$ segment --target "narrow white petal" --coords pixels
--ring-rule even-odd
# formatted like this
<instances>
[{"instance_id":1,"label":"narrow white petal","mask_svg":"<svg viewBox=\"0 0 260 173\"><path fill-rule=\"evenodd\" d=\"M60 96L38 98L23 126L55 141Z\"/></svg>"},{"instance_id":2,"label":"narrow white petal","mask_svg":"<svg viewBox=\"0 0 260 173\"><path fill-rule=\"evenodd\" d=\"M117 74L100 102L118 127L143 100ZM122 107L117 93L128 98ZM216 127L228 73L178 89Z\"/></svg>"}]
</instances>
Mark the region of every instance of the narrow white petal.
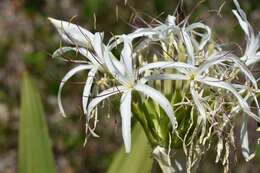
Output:
<instances>
[{"instance_id":1,"label":"narrow white petal","mask_svg":"<svg viewBox=\"0 0 260 173\"><path fill-rule=\"evenodd\" d=\"M87 112L87 106L89 98L91 91L92 86L94 78L95 78L95 73L96 75L97 70L98 69L94 68L90 70L88 74L88 75L83 91L82 101L83 109L83 113L86 114Z\"/></svg>"},{"instance_id":2,"label":"narrow white petal","mask_svg":"<svg viewBox=\"0 0 260 173\"><path fill-rule=\"evenodd\" d=\"M113 58L110 53L110 51L106 48L105 47L104 55L104 59L106 66L109 71L113 76L113 77L117 80L122 84L123 84L127 85L128 81L128 79L126 79L126 77L122 71L117 67L115 62L118 61L117 63L121 64L118 60L114 59L111 58Z\"/></svg>"},{"instance_id":3,"label":"narrow white petal","mask_svg":"<svg viewBox=\"0 0 260 173\"><path fill-rule=\"evenodd\" d=\"M60 56L67 52L73 50L74 52L76 48L74 47L62 47L60 48L59 48L55 51L54 52L52 55L52 58L55 58Z\"/></svg>"},{"instance_id":4,"label":"narrow white petal","mask_svg":"<svg viewBox=\"0 0 260 173\"><path fill-rule=\"evenodd\" d=\"M65 116L65 112L62 105L61 98L62 89L63 89L65 83L74 75L79 72L84 70L88 70L94 67L91 65L80 65L78 66L77 66L70 70L63 78L60 84L58 94L58 105L61 112L63 116Z\"/></svg>"},{"instance_id":5,"label":"narrow white petal","mask_svg":"<svg viewBox=\"0 0 260 173\"><path fill-rule=\"evenodd\" d=\"M251 56L251 57L247 59L246 64L248 66L256 63L260 61L260 55L255 55Z\"/></svg>"},{"instance_id":6,"label":"narrow white petal","mask_svg":"<svg viewBox=\"0 0 260 173\"><path fill-rule=\"evenodd\" d=\"M186 50L189 56L189 60L192 65L196 65L195 64L194 49L189 35L185 30L183 27L181 34L182 33L183 38L185 46L186 46Z\"/></svg>"},{"instance_id":7,"label":"narrow white petal","mask_svg":"<svg viewBox=\"0 0 260 173\"><path fill-rule=\"evenodd\" d=\"M246 14L244 12L240 7L239 2L238 4L237 0L234 0L234 2L236 6L237 10L232 10L232 11L238 20L241 27L244 31L249 38L250 36L250 27L251 27L247 20Z\"/></svg>"},{"instance_id":8,"label":"narrow white petal","mask_svg":"<svg viewBox=\"0 0 260 173\"><path fill-rule=\"evenodd\" d=\"M81 47L62 47L58 49L52 54L52 58L60 57L64 57L62 55L67 52L70 51L75 51L76 53L80 53L82 55L89 61L94 65L97 67L100 67L102 63L102 61L101 61L91 53L85 48ZM88 61L74 60L72 61L74 62L85 63ZM64 60L67 61L69 60Z\"/></svg>"},{"instance_id":9,"label":"narrow white petal","mask_svg":"<svg viewBox=\"0 0 260 173\"><path fill-rule=\"evenodd\" d=\"M242 126L240 132L241 148L241 150L242 154L246 161L249 161L250 155L249 142L248 135L248 131L247 127L248 123L248 118L245 114L243 117L243 119Z\"/></svg>"},{"instance_id":10,"label":"narrow white petal","mask_svg":"<svg viewBox=\"0 0 260 173\"><path fill-rule=\"evenodd\" d=\"M51 22L57 29L63 40L71 44L80 46L85 47L89 47L90 42L94 39L94 35L92 33L85 29L75 24L64 21L51 18L48 18Z\"/></svg>"},{"instance_id":11,"label":"narrow white petal","mask_svg":"<svg viewBox=\"0 0 260 173\"><path fill-rule=\"evenodd\" d=\"M99 94L93 99L92 99L88 105L87 110L87 121L91 118L90 116L92 111L99 103L107 98L116 94L122 93L122 92L126 91L126 88L122 86L116 86L118 87L113 87L103 91Z\"/></svg>"},{"instance_id":12,"label":"narrow white petal","mask_svg":"<svg viewBox=\"0 0 260 173\"><path fill-rule=\"evenodd\" d=\"M186 31L192 32L192 30L199 29L203 29L207 32L201 35L201 38L202 36L200 44L198 48L200 50L202 50L204 47L208 42L211 38L211 31L210 27L209 27L206 25L200 22L196 22L198 23L194 23L188 26L187 25Z\"/></svg>"},{"instance_id":13,"label":"narrow white petal","mask_svg":"<svg viewBox=\"0 0 260 173\"><path fill-rule=\"evenodd\" d=\"M216 87L225 89L231 92L237 99L241 107L245 113L246 113L257 121L260 122L260 117L256 115L251 111L249 106L245 99L243 99L239 93L234 89L232 85L226 82L218 80L219 79L208 77L199 77L197 80L208 85Z\"/></svg>"},{"instance_id":14,"label":"narrow white petal","mask_svg":"<svg viewBox=\"0 0 260 173\"><path fill-rule=\"evenodd\" d=\"M124 45L123 49L121 53L121 57L120 61L123 62L124 65L127 71L127 74L133 74L133 64L132 49L132 44L130 39L126 36L123 37L124 42L123 40Z\"/></svg>"},{"instance_id":15,"label":"narrow white petal","mask_svg":"<svg viewBox=\"0 0 260 173\"><path fill-rule=\"evenodd\" d=\"M77 51L90 61L94 66L95 64L95 67L100 68L103 64L104 63L100 58L95 56L95 55L85 48L76 48L76 52Z\"/></svg>"},{"instance_id":16,"label":"narrow white petal","mask_svg":"<svg viewBox=\"0 0 260 173\"><path fill-rule=\"evenodd\" d=\"M161 74L159 75L153 75L145 77L145 79L150 80L188 80L189 78L188 76L180 74Z\"/></svg>"},{"instance_id":17,"label":"narrow white petal","mask_svg":"<svg viewBox=\"0 0 260 173\"><path fill-rule=\"evenodd\" d=\"M197 69L193 66L185 63L180 62L166 61L157 61L159 62L155 62L147 64L143 66L139 69L139 74L143 73L144 71L157 68L164 69L169 68L173 68L183 73L187 72L184 70L186 69L193 70Z\"/></svg>"},{"instance_id":18,"label":"narrow white petal","mask_svg":"<svg viewBox=\"0 0 260 173\"><path fill-rule=\"evenodd\" d=\"M154 28L140 28L131 33L127 35L128 39L133 40L140 37L153 37L151 36L157 34L157 32L152 29ZM116 46L120 44L124 41L123 37L116 36L112 38L109 41L109 48L112 49L116 47Z\"/></svg>"},{"instance_id":19,"label":"narrow white petal","mask_svg":"<svg viewBox=\"0 0 260 173\"><path fill-rule=\"evenodd\" d=\"M216 65L222 62L227 61L232 61L235 65L235 66L239 67L240 70L244 73L246 77L248 77L251 82L252 82L256 89L257 87L258 89L256 80L254 76L244 63L241 62L238 58L233 55L228 53L229 52L223 52L213 55L199 67L198 72L201 73L202 73L208 70L211 66Z\"/></svg>"},{"instance_id":20,"label":"narrow white petal","mask_svg":"<svg viewBox=\"0 0 260 173\"><path fill-rule=\"evenodd\" d=\"M120 103L120 110L122 121L122 132L125 148L126 153L129 153L131 149L131 115L132 117L131 108L131 91L127 91L122 95Z\"/></svg>"},{"instance_id":21,"label":"narrow white petal","mask_svg":"<svg viewBox=\"0 0 260 173\"><path fill-rule=\"evenodd\" d=\"M102 37L101 33L95 33L94 37L94 41L93 46L95 53L96 53L99 60L102 61L103 57L102 59L103 55L103 46Z\"/></svg>"},{"instance_id":22,"label":"narrow white petal","mask_svg":"<svg viewBox=\"0 0 260 173\"><path fill-rule=\"evenodd\" d=\"M202 119L203 123L205 123L207 118L205 109L200 100L200 97L196 90L195 91L194 81L191 81L190 86L190 90L195 106L196 104L197 109L200 114L201 117L199 117L198 122L198 123L202 123L201 122Z\"/></svg>"},{"instance_id":23,"label":"narrow white petal","mask_svg":"<svg viewBox=\"0 0 260 173\"><path fill-rule=\"evenodd\" d=\"M134 88L138 91L143 93L154 100L157 103L163 108L169 118L171 123L173 127L173 129L175 129L177 125L176 117L175 116L172 105L170 103L164 95L163 95L158 91L151 87L147 85L138 83Z\"/></svg>"}]
</instances>

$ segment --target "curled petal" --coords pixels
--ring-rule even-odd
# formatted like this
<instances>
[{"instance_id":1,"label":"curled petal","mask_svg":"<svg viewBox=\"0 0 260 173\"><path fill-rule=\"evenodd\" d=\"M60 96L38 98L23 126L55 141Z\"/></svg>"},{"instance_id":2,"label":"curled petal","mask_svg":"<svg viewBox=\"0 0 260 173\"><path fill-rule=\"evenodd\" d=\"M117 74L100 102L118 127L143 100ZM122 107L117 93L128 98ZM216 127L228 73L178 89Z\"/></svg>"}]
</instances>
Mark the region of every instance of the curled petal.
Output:
<instances>
[{"instance_id":1,"label":"curled petal","mask_svg":"<svg viewBox=\"0 0 260 173\"><path fill-rule=\"evenodd\" d=\"M94 68L90 70L88 74L88 75L83 91L82 103L83 107L83 113L86 114L87 112L87 106L89 98L91 91L92 86L95 75L97 71L97 70L98 69Z\"/></svg>"},{"instance_id":2,"label":"curled petal","mask_svg":"<svg viewBox=\"0 0 260 173\"><path fill-rule=\"evenodd\" d=\"M231 92L237 99L243 111L253 118L258 122L260 122L260 117L256 115L251 111L249 106L245 99L242 98L242 97L235 89L232 85L226 82L218 80L218 79L210 77L199 77L197 80L208 85L216 87L225 89Z\"/></svg>"},{"instance_id":3,"label":"curled petal","mask_svg":"<svg viewBox=\"0 0 260 173\"><path fill-rule=\"evenodd\" d=\"M182 34L183 40L186 47L187 54L189 55L189 63L192 63L190 64L195 65L194 49L194 48L191 41L189 34L185 31L185 28L182 28L181 32Z\"/></svg>"},{"instance_id":4,"label":"curled petal","mask_svg":"<svg viewBox=\"0 0 260 173\"><path fill-rule=\"evenodd\" d=\"M123 92L126 91L126 88L122 86L115 86L117 87L113 87L103 91L99 94L93 99L92 99L88 105L87 112L87 121L90 120L91 117L90 116L93 109L102 101L109 97Z\"/></svg>"},{"instance_id":5,"label":"curled petal","mask_svg":"<svg viewBox=\"0 0 260 173\"><path fill-rule=\"evenodd\" d=\"M63 78L60 84L58 94L58 105L61 112L63 116L65 116L65 112L62 105L61 98L62 88L63 90L64 85L72 76L81 71L86 70L92 69L94 67L91 65L81 65L77 66L70 70Z\"/></svg>"},{"instance_id":6,"label":"curled petal","mask_svg":"<svg viewBox=\"0 0 260 173\"><path fill-rule=\"evenodd\" d=\"M199 50L202 50L209 41L211 38L211 29L206 25L202 23L198 22L196 23L194 23L188 26L187 25L186 31L192 32L192 31L197 35L201 37L201 39L200 43L198 47ZM202 29L206 30L206 33L200 34L202 33L198 33L194 31L196 29Z\"/></svg>"},{"instance_id":7,"label":"curled petal","mask_svg":"<svg viewBox=\"0 0 260 173\"><path fill-rule=\"evenodd\" d=\"M240 68L239 69L245 74L245 76L249 78L249 79L253 84L256 89L258 88L257 83L257 82L254 76L244 63L243 63L236 57L228 52L220 52L220 53L213 55L199 67L198 72L198 73L202 73L208 70L211 66L216 65L222 62L226 61L230 61L234 62L235 66Z\"/></svg>"}]
</instances>

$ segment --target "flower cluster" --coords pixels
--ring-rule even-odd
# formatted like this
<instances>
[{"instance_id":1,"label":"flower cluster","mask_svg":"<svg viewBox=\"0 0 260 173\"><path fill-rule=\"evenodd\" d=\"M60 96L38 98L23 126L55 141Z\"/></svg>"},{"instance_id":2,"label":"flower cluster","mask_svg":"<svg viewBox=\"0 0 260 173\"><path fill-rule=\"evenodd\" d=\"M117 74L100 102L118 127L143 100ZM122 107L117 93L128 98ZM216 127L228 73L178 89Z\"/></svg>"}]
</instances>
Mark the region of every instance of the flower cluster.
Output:
<instances>
[{"instance_id":1,"label":"flower cluster","mask_svg":"<svg viewBox=\"0 0 260 173\"><path fill-rule=\"evenodd\" d=\"M169 15L164 23L157 21L157 25L150 25L145 28L139 28L131 33L113 36L106 44L103 40L104 34L100 32L92 33L85 29L69 22L49 18L51 22L57 29L62 39L72 46L61 47L53 53L53 58L62 57L67 51L74 51L82 55L85 59L84 61L76 60L69 60L75 62L76 66L65 75L60 85L58 96L58 102L61 113L65 115L61 100L61 93L64 85L72 76L81 71L86 70L88 74L83 91L82 104L87 123L86 131L97 138L95 131L97 120L97 106L104 100L113 96L120 99L120 113L122 120L122 134L126 152L131 152L131 117L135 118L142 126L154 151L155 159L159 161L160 165L165 172L172 172L173 168L166 151L182 148L187 158L186 168L189 172L199 160L201 155L209 149L214 138L218 140L217 147L216 162L222 161L228 170L230 149L235 146L233 128L235 118L242 114L241 141L242 153L247 161L254 157L249 148L247 125L248 117L253 118L256 122L260 122L260 110L257 98L259 94L258 81L252 73L250 67L260 60L260 51L258 51L260 42L260 34L256 35L248 21L246 15L236 0L233 0L237 8L233 12L246 35L247 45L243 56L235 55L233 51L227 51L212 38L212 31L210 27L200 22L190 24L187 18L180 22L176 23L176 17ZM89 124L94 118L94 128ZM256 112L251 106L257 107ZM167 159L166 163L161 160Z\"/></svg>"}]
</instances>

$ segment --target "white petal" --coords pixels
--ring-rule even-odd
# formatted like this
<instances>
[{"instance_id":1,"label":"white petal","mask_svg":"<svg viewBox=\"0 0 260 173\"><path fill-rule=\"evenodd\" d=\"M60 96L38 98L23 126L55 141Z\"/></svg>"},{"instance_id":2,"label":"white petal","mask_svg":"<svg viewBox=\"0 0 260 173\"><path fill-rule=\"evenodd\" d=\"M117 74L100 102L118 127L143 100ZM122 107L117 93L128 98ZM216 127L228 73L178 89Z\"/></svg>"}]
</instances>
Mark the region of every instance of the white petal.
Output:
<instances>
[{"instance_id":1,"label":"white petal","mask_svg":"<svg viewBox=\"0 0 260 173\"><path fill-rule=\"evenodd\" d=\"M131 108L131 91L127 91L122 95L120 103L120 110L122 121L122 132L125 148L126 153L129 153L131 149L131 115L132 117Z\"/></svg>"},{"instance_id":2,"label":"white petal","mask_svg":"<svg viewBox=\"0 0 260 173\"><path fill-rule=\"evenodd\" d=\"M58 49L52 54L52 58L61 57L62 57L63 54L69 51L75 51L76 53L80 53L82 55L93 64L97 67L100 67L101 65L101 64L100 60L99 60L89 52L86 48L80 47L62 47ZM88 61L74 60L73 61L73 62L84 63L85 63ZM63 59L66 61L69 61L65 59Z\"/></svg>"},{"instance_id":3,"label":"white petal","mask_svg":"<svg viewBox=\"0 0 260 173\"><path fill-rule=\"evenodd\" d=\"M176 129L177 123L176 119L172 106L165 96L163 95L158 91L151 87L147 85L138 83L134 88L138 91L143 93L154 100L157 103L163 108L169 118L174 130Z\"/></svg>"},{"instance_id":4,"label":"white petal","mask_svg":"<svg viewBox=\"0 0 260 173\"><path fill-rule=\"evenodd\" d=\"M244 115L243 118L242 126L240 132L241 148L241 150L242 154L246 161L249 161L251 157L249 146L248 131L247 127L248 123L248 117Z\"/></svg>"},{"instance_id":5,"label":"white petal","mask_svg":"<svg viewBox=\"0 0 260 173\"><path fill-rule=\"evenodd\" d=\"M205 109L200 100L200 97L196 90L195 91L194 81L191 81L190 86L190 90L195 106L196 104L197 109L200 114L201 117L199 117L198 122L198 123L202 123L201 122L202 119L203 123L205 123L207 118Z\"/></svg>"},{"instance_id":6,"label":"white petal","mask_svg":"<svg viewBox=\"0 0 260 173\"><path fill-rule=\"evenodd\" d=\"M189 34L185 31L184 27L181 32L183 37L184 43L186 47L186 50L189 56L189 61L192 65L196 65L195 64L194 50Z\"/></svg>"},{"instance_id":7,"label":"white petal","mask_svg":"<svg viewBox=\"0 0 260 173\"><path fill-rule=\"evenodd\" d=\"M194 23L188 26L187 25L186 31L192 32L192 30L198 29L202 29L206 30L206 33L202 34L201 37L202 37L201 40L200 44L198 48L200 50L202 50L204 47L208 42L211 38L211 31L210 27L209 27L206 25L202 23L198 22L196 23Z\"/></svg>"},{"instance_id":8,"label":"white petal","mask_svg":"<svg viewBox=\"0 0 260 173\"><path fill-rule=\"evenodd\" d=\"M171 25L175 26L176 24L176 17L172 15L168 15L166 21L165 22L167 25Z\"/></svg>"},{"instance_id":9,"label":"white petal","mask_svg":"<svg viewBox=\"0 0 260 173\"><path fill-rule=\"evenodd\" d=\"M247 20L246 14L244 12L240 7L239 3L236 1L238 0L234 0L234 2L236 6L237 10L232 10L232 11L238 20L240 25L248 37L250 37L250 29L251 27Z\"/></svg>"},{"instance_id":10,"label":"white petal","mask_svg":"<svg viewBox=\"0 0 260 173\"><path fill-rule=\"evenodd\" d=\"M83 91L82 103L83 107L83 113L86 114L87 112L87 106L89 98L91 91L92 86L94 78L95 78L95 73L96 75L97 70L98 69L94 68L90 70L88 74L88 75Z\"/></svg>"},{"instance_id":11,"label":"white petal","mask_svg":"<svg viewBox=\"0 0 260 173\"><path fill-rule=\"evenodd\" d=\"M94 53L92 53L85 48L77 48L76 50L85 57L92 63L93 63L93 65L97 68L101 68L104 62L94 55L92 54Z\"/></svg>"},{"instance_id":12,"label":"white petal","mask_svg":"<svg viewBox=\"0 0 260 173\"><path fill-rule=\"evenodd\" d=\"M133 40L140 37L153 37L151 36L157 34L157 32L152 29L154 28L140 28L131 33L127 35L128 39ZM109 44L108 44L110 49L112 49L116 47L116 46L120 44L124 41L123 37L119 36L115 36L109 40Z\"/></svg>"},{"instance_id":13,"label":"white petal","mask_svg":"<svg viewBox=\"0 0 260 173\"><path fill-rule=\"evenodd\" d=\"M247 59L246 64L248 66L256 63L260 61L260 55L255 55L253 56L249 56L251 57Z\"/></svg>"},{"instance_id":14,"label":"white petal","mask_svg":"<svg viewBox=\"0 0 260 173\"><path fill-rule=\"evenodd\" d=\"M147 70L158 68L162 69L171 68L177 69L179 71L183 73L184 73L188 72L183 69L195 70L196 68L194 66L184 63L180 62L164 61L157 61L159 62L155 62L147 64L143 66L139 69L139 74L140 74Z\"/></svg>"},{"instance_id":15,"label":"white petal","mask_svg":"<svg viewBox=\"0 0 260 173\"><path fill-rule=\"evenodd\" d=\"M68 80L74 75L79 72L84 70L88 70L94 67L91 65L80 65L78 66L77 66L70 70L63 78L60 84L58 94L58 105L61 112L63 116L65 116L65 112L62 105L61 98L61 93L64 85L67 81Z\"/></svg>"},{"instance_id":16,"label":"white petal","mask_svg":"<svg viewBox=\"0 0 260 173\"><path fill-rule=\"evenodd\" d=\"M80 46L85 47L90 47L90 41L91 43L94 38L94 36L92 33L85 29L77 25L64 21L51 18L48 18L51 22L57 29L63 40L71 44Z\"/></svg>"},{"instance_id":17,"label":"white petal","mask_svg":"<svg viewBox=\"0 0 260 173\"><path fill-rule=\"evenodd\" d=\"M120 70L117 66L116 67L115 61L119 61L115 59L112 60L113 57L111 56L110 51L106 48L105 47L104 58L106 66L109 71L113 76L116 80L118 80L121 84L126 85L128 84L128 79L126 79L126 77ZM121 64L120 62L117 63Z\"/></svg>"},{"instance_id":18,"label":"white petal","mask_svg":"<svg viewBox=\"0 0 260 173\"><path fill-rule=\"evenodd\" d=\"M74 47L62 47L58 49L52 54L52 58L55 58L60 56L67 52L72 50L75 51L76 51L76 48Z\"/></svg>"},{"instance_id":19,"label":"white petal","mask_svg":"<svg viewBox=\"0 0 260 173\"><path fill-rule=\"evenodd\" d=\"M234 89L232 85L226 82L222 81L219 80L214 78L208 77L199 77L197 80L208 85L216 87L225 89L231 92L237 99L241 107L245 113L246 113L257 121L260 122L260 117L256 115L250 110L249 106L246 101L246 100L242 98L240 94Z\"/></svg>"},{"instance_id":20,"label":"white petal","mask_svg":"<svg viewBox=\"0 0 260 173\"><path fill-rule=\"evenodd\" d=\"M107 98L116 94L122 93L122 92L126 91L126 88L122 86L116 86L118 87L113 87L103 91L99 94L93 99L92 99L88 105L87 112L87 121L91 118L90 116L93 109L102 101Z\"/></svg>"},{"instance_id":21,"label":"white petal","mask_svg":"<svg viewBox=\"0 0 260 173\"><path fill-rule=\"evenodd\" d=\"M103 48L102 48L103 46L102 37L101 33L95 33L94 37L94 41L93 46L94 50L96 53L99 60L102 61L103 57L102 59L103 55Z\"/></svg>"},{"instance_id":22,"label":"white petal","mask_svg":"<svg viewBox=\"0 0 260 173\"><path fill-rule=\"evenodd\" d=\"M121 57L120 61L123 62L124 65L126 69L128 74L131 75L133 74L133 67L132 63L133 65L132 49L132 44L130 39L126 36L123 37L124 41L124 45L123 49L121 53ZM133 76L128 76L131 77Z\"/></svg>"},{"instance_id":23,"label":"white petal","mask_svg":"<svg viewBox=\"0 0 260 173\"><path fill-rule=\"evenodd\" d=\"M145 79L150 80L188 80L189 78L190 77L180 74L161 74L159 75L153 75L145 77Z\"/></svg>"},{"instance_id":24,"label":"white petal","mask_svg":"<svg viewBox=\"0 0 260 173\"><path fill-rule=\"evenodd\" d=\"M255 87L256 89L257 87L258 89L256 80L254 76L251 72L247 67L247 66L242 63L237 57L234 57L234 55L230 54L227 52L223 52L213 55L199 67L198 72L201 73L202 73L208 70L211 66L216 65L224 61L230 61L234 62L235 66L239 67L241 71L245 74L246 77L248 77Z\"/></svg>"}]
</instances>

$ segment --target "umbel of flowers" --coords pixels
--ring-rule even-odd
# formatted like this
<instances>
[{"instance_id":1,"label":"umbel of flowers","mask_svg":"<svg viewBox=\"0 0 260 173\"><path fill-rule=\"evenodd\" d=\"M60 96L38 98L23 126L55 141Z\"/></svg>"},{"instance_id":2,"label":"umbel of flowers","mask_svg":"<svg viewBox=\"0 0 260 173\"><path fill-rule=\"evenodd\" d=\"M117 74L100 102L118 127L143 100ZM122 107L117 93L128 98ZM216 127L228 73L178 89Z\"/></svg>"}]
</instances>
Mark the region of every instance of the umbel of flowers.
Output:
<instances>
[{"instance_id":1,"label":"umbel of flowers","mask_svg":"<svg viewBox=\"0 0 260 173\"><path fill-rule=\"evenodd\" d=\"M249 117L260 123L259 104L257 98L259 94L258 81L251 72L250 67L260 60L260 51L258 51L260 42L260 34L256 35L245 14L236 0L234 0L236 8L233 12L246 36L246 48L242 56L235 55L233 51L223 49L211 36L211 28L201 22L189 23L187 18L180 22L176 23L176 17L169 15L164 23L157 21L157 25L150 25L145 28L140 28L128 34L115 35L105 44L103 40L103 33L99 32L93 33L75 24L50 18L51 23L56 27L62 39L71 46L61 47L54 52L52 57L74 62L75 66L63 77L58 94L58 102L61 113L65 116L61 100L61 94L64 84L75 74L82 71L88 72L82 95L82 104L84 113L86 117L86 130L87 136L99 137L95 132L97 121L98 106L101 102L110 103L105 101L113 96L119 105L118 110L122 120L122 134L126 153L131 152L131 119L136 119L142 126L153 150L153 156L158 162L163 172L172 172L183 169L174 155L176 150L181 150L186 157L185 171L190 172L196 169L203 154L213 147L217 149L216 156L216 162L222 162L226 171L228 171L230 152L235 148L234 133L234 125L239 116L243 118L240 137L242 154L247 162L254 157L255 153L250 151L247 127ZM68 60L64 58L64 54L69 51L74 51L83 56L85 60ZM257 108L257 111L251 109L252 105Z\"/></svg>"}]
</instances>

